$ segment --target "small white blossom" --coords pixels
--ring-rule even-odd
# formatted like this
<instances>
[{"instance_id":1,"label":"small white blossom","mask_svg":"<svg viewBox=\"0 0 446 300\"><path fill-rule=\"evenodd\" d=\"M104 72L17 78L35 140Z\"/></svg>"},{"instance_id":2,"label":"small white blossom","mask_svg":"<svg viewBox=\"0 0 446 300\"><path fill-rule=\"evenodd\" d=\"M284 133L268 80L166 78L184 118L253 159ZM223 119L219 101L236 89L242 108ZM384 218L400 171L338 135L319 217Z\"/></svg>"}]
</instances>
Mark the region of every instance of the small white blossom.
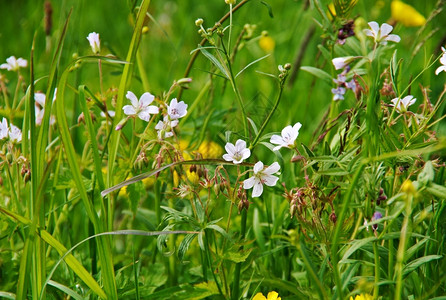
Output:
<instances>
[{"instance_id":1,"label":"small white blossom","mask_svg":"<svg viewBox=\"0 0 446 300\"><path fill-rule=\"evenodd\" d=\"M133 92L128 91L125 97L131 101L131 105L125 105L123 108L124 114L131 116L137 116L141 119L148 122L151 114L158 114L159 110L157 106L150 105L155 98L153 95L147 92L143 94L139 100Z\"/></svg>"},{"instance_id":2,"label":"small white blossom","mask_svg":"<svg viewBox=\"0 0 446 300\"><path fill-rule=\"evenodd\" d=\"M404 99L396 98L393 99L390 101L394 104L390 106L396 106L396 110L400 113L404 113L407 112L409 106L410 106L416 102L416 98L413 97L415 96L409 95L403 98Z\"/></svg>"},{"instance_id":3,"label":"small white blossom","mask_svg":"<svg viewBox=\"0 0 446 300\"><path fill-rule=\"evenodd\" d=\"M184 117L187 113L187 109L188 105L183 102L185 101L182 101L178 102L176 98L173 98L170 103L170 104L167 108L169 117L173 120L178 119Z\"/></svg>"},{"instance_id":4,"label":"small white blossom","mask_svg":"<svg viewBox=\"0 0 446 300\"><path fill-rule=\"evenodd\" d=\"M3 116L2 122L0 124L0 140L2 140L8 137L9 128L8 123L8 122Z\"/></svg>"},{"instance_id":5,"label":"small white blossom","mask_svg":"<svg viewBox=\"0 0 446 300\"><path fill-rule=\"evenodd\" d=\"M243 188L248 189L253 188L252 197L259 197L263 192L263 184L266 184L268 186L275 186L279 178L277 176L271 175L279 171L280 165L276 162L269 166L265 168L263 163L260 161L255 164L253 169L254 175L243 182Z\"/></svg>"},{"instance_id":6,"label":"small white blossom","mask_svg":"<svg viewBox=\"0 0 446 300\"><path fill-rule=\"evenodd\" d=\"M87 37L88 42L89 41L92 51L96 54L100 53L100 41L99 34L95 32L91 32Z\"/></svg>"},{"instance_id":7,"label":"small white blossom","mask_svg":"<svg viewBox=\"0 0 446 300\"><path fill-rule=\"evenodd\" d=\"M235 164L238 164L242 162L246 159L251 155L251 151L247 148L246 143L246 142L240 139L238 141L237 139L235 146L234 145L234 144L228 142L225 146L227 153L223 155L223 159L227 161L231 161Z\"/></svg>"},{"instance_id":8,"label":"small white blossom","mask_svg":"<svg viewBox=\"0 0 446 300\"><path fill-rule=\"evenodd\" d=\"M373 37L376 43L384 45L386 45L388 41L391 41L396 43L400 42L401 38L397 35L389 33L392 32L393 28L392 26L386 23L382 23L381 28L378 23L373 21L368 23L371 29L365 29L364 32L367 36Z\"/></svg>"},{"instance_id":9,"label":"small white blossom","mask_svg":"<svg viewBox=\"0 0 446 300\"><path fill-rule=\"evenodd\" d=\"M14 143L18 143L21 142L22 138L22 134L20 129L12 124L10 124L10 128L9 135L10 140Z\"/></svg>"},{"instance_id":10,"label":"small white blossom","mask_svg":"<svg viewBox=\"0 0 446 300\"><path fill-rule=\"evenodd\" d=\"M334 88L330 91L333 93L333 100L335 101L340 100L344 100L344 95L346 91L346 89L341 87L339 87L335 89Z\"/></svg>"},{"instance_id":11,"label":"small white blossom","mask_svg":"<svg viewBox=\"0 0 446 300\"><path fill-rule=\"evenodd\" d=\"M6 59L6 62L8 62L0 65L0 69L6 69L9 71L18 71L20 67L27 67L27 60L20 58L16 59L15 55L10 57Z\"/></svg>"},{"instance_id":12,"label":"small white blossom","mask_svg":"<svg viewBox=\"0 0 446 300\"><path fill-rule=\"evenodd\" d=\"M270 143L278 145L279 146L274 147L272 151L276 151L283 147L290 148L291 148L295 145L295 141L299 135L299 131L302 125L299 121L298 123L297 123L293 126L289 125L284 128L281 132L281 136L277 135L273 135L270 140Z\"/></svg>"},{"instance_id":13,"label":"small white blossom","mask_svg":"<svg viewBox=\"0 0 446 300\"><path fill-rule=\"evenodd\" d=\"M345 57L340 57L332 59L332 62L336 70L339 70L344 68L349 65L354 58L353 56L349 56Z\"/></svg>"},{"instance_id":14,"label":"small white blossom","mask_svg":"<svg viewBox=\"0 0 446 300\"><path fill-rule=\"evenodd\" d=\"M170 120L168 116L164 116L162 121L160 120L155 127L155 128L158 132L158 138L161 139L168 138L172 136L173 136L172 128L173 128L178 125L179 121L177 120Z\"/></svg>"},{"instance_id":15,"label":"small white blossom","mask_svg":"<svg viewBox=\"0 0 446 300\"><path fill-rule=\"evenodd\" d=\"M44 110L46 99L46 95L43 93L38 92L36 93L35 94L35 100L39 105L36 104L35 107L36 125L41 125L44 115ZM50 125L53 125L55 122L55 118L52 114L50 117ZM53 100L54 103L57 88L54 95Z\"/></svg>"},{"instance_id":16,"label":"small white blossom","mask_svg":"<svg viewBox=\"0 0 446 300\"><path fill-rule=\"evenodd\" d=\"M445 71L446 73L446 49L443 47L441 47L443 53L441 59L440 57L440 62L442 65L436 69L435 73L437 76L440 72Z\"/></svg>"}]
</instances>

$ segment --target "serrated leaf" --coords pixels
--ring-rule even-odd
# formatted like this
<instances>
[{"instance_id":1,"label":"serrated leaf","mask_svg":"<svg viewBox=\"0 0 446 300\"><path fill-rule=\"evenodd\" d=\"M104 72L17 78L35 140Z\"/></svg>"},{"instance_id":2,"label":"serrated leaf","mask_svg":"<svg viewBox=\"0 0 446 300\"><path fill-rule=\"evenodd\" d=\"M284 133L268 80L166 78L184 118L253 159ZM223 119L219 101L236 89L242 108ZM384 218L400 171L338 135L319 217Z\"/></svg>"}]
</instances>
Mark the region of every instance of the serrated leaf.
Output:
<instances>
[{"instance_id":1,"label":"serrated leaf","mask_svg":"<svg viewBox=\"0 0 446 300\"><path fill-rule=\"evenodd\" d=\"M252 251L253 248L248 248L250 249L240 250L231 249L223 254L223 259L231 261L236 263L245 262L248 257Z\"/></svg>"},{"instance_id":2,"label":"serrated leaf","mask_svg":"<svg viewBox=\"0 0 446 300\"><path fill-rule=\"evenodd\" d=\"M323 80L330 84L334 81L331 80L333 79L331 75L324 71L318 68L307 66L302 66L301 69Z\"/></svg>"},{"instance_id":3,"label":"serrated leaf","mask_svg":"<svg viewBox=\"0 0 446 300\"><path fill-rule=\"evenodd\" d=\"M190 245L194 238L195 238L196 234L187 234L182 241L179 246L178 251L178 257L180 260L181 262L183 259L185 254L189 248Z\"/></svg>"}]
</instances>

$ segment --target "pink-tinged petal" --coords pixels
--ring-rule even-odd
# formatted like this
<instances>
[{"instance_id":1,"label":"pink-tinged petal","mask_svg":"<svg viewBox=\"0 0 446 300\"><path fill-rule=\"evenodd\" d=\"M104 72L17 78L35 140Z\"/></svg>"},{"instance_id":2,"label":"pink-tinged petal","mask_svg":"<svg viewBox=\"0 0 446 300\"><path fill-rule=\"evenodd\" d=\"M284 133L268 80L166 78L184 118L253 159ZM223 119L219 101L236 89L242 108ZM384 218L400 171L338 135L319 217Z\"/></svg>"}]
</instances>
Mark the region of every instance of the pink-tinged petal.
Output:
<instances>
[{"instance_id":1,"label":"pink-tinged petal","mask_svg":"<svg viewBox=\"0 0 446 300\"><path fill-rule=\"evenodd\" d=\"M375 33L368 29L364 29L363 31L366 36L375 37Z\"/></svg>"},{"instance_id":2,"label":"pink-tinged petal","mask_svg":"<svg viewBox=\"0 0 446 300\"><path fill-rule=\"evenodd\" d=\"M261 195L263 192L263 186L261 182L260 181L256 181L254 187L253 186L252 198L257 197L261 196Z\"/></svg>"},{"instance_id":3,"label":"pink-tinged petal","mask_svg":"<svg viewBox=\"0 0 446 300\"><path fill-rule=\"evenodd\" d=\"M236 150L234 145L231 143L226 143L225 148L226 152L230 155L233 156Z\"/></svg>"},{"instance_id":4,"label":"pink-tinged petal","mask_svg":"<svg viewBox=\"0 0 446 300\"><path fill-rule=\"evenodd\" d=\"M129 115L135 115L136 113L136 112L133 106L129 105L125 105L123 108L124 114Z\"/></svg>"},{"instance_id":5,"label":"pink-tinged petal","mask_svg":"<svg viewBox=\"0 0 446 300\"><path fill-rule=\"evenodd\" d=\"M401 39L398 35L392 34L388 35L385 39L385 41L390 41L394 42L399 43Z\"/></svg>"},{"instance_id":6,"label":"pink-tinged petal","mask_svg":"<svg viewBox=\"0 0 446 300\"><path fill-rule=\"evenodd\" d=\"M268 186L275 186L279 178L277 176L269 175L264 175L262 178L263 182Z\"/></svg>"},{"instance_id":7,"label":"pink-tinged petal","mask_svg":"<svg viewBox=\"0 0 446 300\"><path fill-rule=\"evenodd\" d=\"M254 170L254 174L256 174L263 170L264 166L263 162L259 161L254 165L253 172Z\"/></svg>"},{"instance_id":8,"label":"pink-tinged petal","mask_svg":"<svg viewBox=\"0 0 446 300\"><path fill-rule=\"evenodd\" d=\"M255 183L255 178L254 176L249 178L245 180L244 180L243 184L243 188L245 189L249 189L253 187Z\"/></svg>"},{"instance_id":9,"label":"pink-tinged petal","mask_svg":"<svg viewBox=\"0 0 446 300\"><path fill-rule=\"evenodd\" d=\"M251 153L250 149L245 149L241 151L242 159L243 160L244 160L250 157Z\"/></svg>"},{"instance_id":10,"label":"pink-tinged petal","mask_svg":"<svg viewBox=\"0 0 446 300\"><path fill-rule=\"evenodd\" d=\"M151 115L148 111L145 110L138 113L138 116L140 119L145 121L148 122L150 121Z\"/></svg>"},{"instance_id":11,"label":"pink-tinged petal","mask_svg":"<svg viewBox=\"0 0 446 300\"><path fill-rule=\"evenodd\" d=\"M174 120L170 123L170 127L173 128L177 126L179 122L178 120Z\"/></svg>"},{"instance_id":12,"label":"pink-tinged petal","mask_svg":"<svg viewBox=\"0 0 446 300\"><path fill-rule=\"evenodd\" d=\"M270 143L280 145L283 143L283 138L281 136L277 135L273 135L270 140Z\"/></svg>"},{"instance_id":13,"label":"pink-tinged petal","mask_svg":"<svg viewBox=\"0 0 446 300\"><path fill-rule=\"evenodd\" d=\"M386 23L383 23L380 28L381 37L384 37L390 34L391 31L392 33L393 28L394 27Z\"/></svg>"},{"instance_id":14,"label":"pink-tinged petal","mask_svg":"<svg viewBox=\"0 0 446 300\"><path fill-rule=\"evenodd\" d=\"M233 161L235 163L233 160L232 156L231 156L228 154L224 154L223 157L224 160L229 161Z\"/></svg>"},{"instance_id":15,"label":"pink-tinged petal","mask_svg":"<svg viewBox=\"0 0 446 300\"><path fill-rule=\"evenodd\" d=\"M279 171L280 169L280 165L276 162L274 162L274 163L267 167L263 172L265 174L273 174Z\"/></svg>"},{"instance_id":16,"label":"pink-tinged petal","mask_svg":"<svg viewBox=\"0 0 446 300\"><path fill-rule=\"evenodd\" d=\"M134 93L130 91L128 91L126 95L126 98L130 100L133 107L137 108L139 107L139 103L138 99Z\"/></svg>"},{"instance_id":17,"label":"pink-tinged petal","mask_svg":"<svg viewBox=\"0 0 446 300\"><path fill-rule=\"evenodd\" d=\"M437 68L435 72L436 76L437 75L441 72L443 71L446 72L446 66L441 66Z\"/></svg>"},{"instance_id":18,"label":"pink-tinged petal","mask_svg":"<svg viewBox=\"0 0 446 300\"><path fill-rule=\"evenodd\" d=\"M27 67L27 60L23 59L24 58L19 58L17 61L18 66L23 67Z\"/></svg>"},{"instance_id":19,"label":"pink-tinged petal","mask_svg":"<svg viewBox=\"0 0 446 300\"><path fill-rule=\"evenodd\" d=\"M246 142L243 140L239 139L236 141L235 148L239 151L240 151L246 148Z\"/></svg>"},{"instance_id":20,"label":"pink-tinged petal","mask_svg":"<svg viewBox=\"0 0 446 300\"><path fill-rule=\"evenodd\" d=\"M151 105L147 107L144 110L144 111L149 113L152 114L158 114L159 112L159 108L156 106Z\"/></svg>"},{"instance_id":21,"label":"pink-tinged petal","mask_svg":"<svg viewBox=\"0 0 446 300\"><path fill-rule=\"evenodd\" d=\"M373 21L371 22L368 23L368 24L370 27L373 33L372 32L372 36L375 36L378 32L380 28L379 29L379 24L377 22Z\"/></svg>"},{"instance_id":22,"label":"pink-tinged petal","mask_svg":"<svg viewBox=\"0 0 446 300\"><path fill-rule=\"evenodd\" d=\"M141 96L139 103L140 102L141 107L145 107L151 104L155 98L153 95L147 92Z\"/></svg>"},{"instance_id":23,"label":"pink-tinged petal","mask_svg":"<svg viewBox=\"0 0 446 300\"><path fill-rule=\"evenodd\" d=\"M45 101L46 97L45 94L38 92L39 93L35 93L34 97L36 102L42 107L46 106L45 105Z\"/></svg>"}]
</instances>

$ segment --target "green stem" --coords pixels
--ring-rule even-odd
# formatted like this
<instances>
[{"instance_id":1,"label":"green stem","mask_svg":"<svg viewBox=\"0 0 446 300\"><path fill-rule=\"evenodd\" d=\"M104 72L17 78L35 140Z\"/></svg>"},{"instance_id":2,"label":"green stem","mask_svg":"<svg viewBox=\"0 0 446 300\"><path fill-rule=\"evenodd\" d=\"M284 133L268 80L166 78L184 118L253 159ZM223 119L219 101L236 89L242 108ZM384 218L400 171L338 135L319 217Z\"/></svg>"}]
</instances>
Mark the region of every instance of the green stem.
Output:
<instances>
[{"instance_id":1,"label":"green stem","mask_svg":"<svg viewBox=\"0 0 446 300\"><path fill-rule=\"evenodd\" d=\"M409 221L412 210L412 206L413 196L412 194L407 194L406 204L405 209L406 207L406 214L405 214L401 230L400 240L396 259L397 259L395 268L396 282L396 288L394 298L396 300L400 300L402 297L401 292L402 294L403 280L402 282L403 267L407 242L409 234Z\"/></svg>"},{"instance_id":2,"label":"green stem","mask_svg":"<svg viewBox=\"0 0 446 300\"><path fill-rule=\"evenodd\" d=\"M250 146L251 149L255 147L259 140L261 135L262 134L273 115L277 108L280 102L282 95L285 81L283 80L280 85L279 88L279 93L277 97L273 107L270 111L267 117L261 126L258 132L251 145Z\"/></svg>"},{"instance_id":3,"label":"green stem","mask_svg":"<svg viewBox=\"0 0 446 300\"><path fill-rule=\"evenodd\" d=\"M375 241L373 244L374 258L375 262L375 282L373 295L373 299L377 300L379 295L379 291L380 271L380 259L378 249L378 241Z\"/></svg>"},{"instance_id":4,"label":"green stem","mask_svg":"<svg viewBox=\"0 0 446 300\"><path fill-rule=\"evenodd\" d=\"M209 252L210 252L209 247L210 249L209 241L207 237L206 231L204 232L205 246L206 244L205 250L207 261L215 282L217 286L219 292L223 297L225 296L218 281L215 273L213 270L212 264Z\"/></svg>"},{"instance_id":5,"label":"green stem","mask_svg":"<svg viewBox=\"0 0 446 300\"><path fill-rule=\"evenodd\" d=\"M237 300L239 299L240 289L240 276L242 264L240 261L236 266L235 269L234 278L233 282L232 295L231 299L233 300ZM246 232L247 214L247 210L243 209L241 213L241 233L240 240L243 241L245 237ZM239 249L241 250L244 248L242 247Z\"/></svg>"}]
</instances>

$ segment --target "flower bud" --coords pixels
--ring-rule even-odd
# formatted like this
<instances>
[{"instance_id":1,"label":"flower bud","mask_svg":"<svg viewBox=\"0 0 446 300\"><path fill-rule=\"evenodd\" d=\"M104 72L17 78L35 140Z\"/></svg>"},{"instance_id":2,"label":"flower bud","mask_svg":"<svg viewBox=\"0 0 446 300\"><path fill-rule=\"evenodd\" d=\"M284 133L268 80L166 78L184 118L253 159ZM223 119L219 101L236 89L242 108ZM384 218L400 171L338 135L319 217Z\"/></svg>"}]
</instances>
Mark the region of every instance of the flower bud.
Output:
<instances>
[{"instance_id":1,"label":"flower bud","mask_svg":"<svg viewBox=\"0 0 446 300\"><path fill-rule=\"evenodd\" d=\"M142 30L142 34L146 34L149 30L149 27L147 26L143 26Z\"/></svg>"},{"instance_id":2,"label":"flower bud","mask_svg":"<svg viewBox=\"0 0 446 300\"><path fill-rule=\"evenodd\" d=\"M336 224L337 218L336 214L334 213L336 212L332 212L330 215L330 220L335 224Z\"/></svg>"},{"instance_id":3,"label":"flower bud","mask_svg":"<svg viewBox=\"0 0 446 300\"><path fill-rule=\"evenodd\" d=\"M119 122L115 128L116 131L118 131L122 129L124 127L128 120L128 118L125 118L123 119Z\"/></svg>"},{"instance_id":4,"label":"flower bud","mask_svg":"<svg viewBox=\"0 0 446 300\"><path fill-rule=\"evenodd\" d=\"M286 70L290 70L291 68L291 64L290 63L286 63L284 66L285 71Z\"/></svg>"},{"instance_id":5,"label":"flower bud","mask_svg":"<svg viewBox=\"0 0 446 300\"><path fill-rule=\"evenodd\" d=\"M401 187L401 191L407 194L408 195L415 195L416 191L416 189L413 184L411 180L408 179L404 181Z\"/></svg>"},{"instance_id":6,"label":"flower bud","mask_svg":"<svg viewBox=\"0 0 446 300\"><path fill-rule=\"evenodd\" d=\"M10 165L13 161L13 157L11 153L9 151L6 155L6 160Z\"/></svg>"},{"instance_id":7,"label":"flower bud","mask_svg":"<svg viewBox=\"0 0 446 300\"><path fill-rule=\"evenodd\" d=\"M203 19L202 18L198 18L195 22L195 24L198 28L199 27L203 24Z\"/></svg>"},{"instance_id":8,"label":"flower bud","mask_svg":"<svg viewBox=\"0 0 446 300\"><path fill-rule=\"evenodd\" d=\"M225 3L229 5L233 5L236 4L236 0L225 0Z\"/></svg>"}]
</instances>

